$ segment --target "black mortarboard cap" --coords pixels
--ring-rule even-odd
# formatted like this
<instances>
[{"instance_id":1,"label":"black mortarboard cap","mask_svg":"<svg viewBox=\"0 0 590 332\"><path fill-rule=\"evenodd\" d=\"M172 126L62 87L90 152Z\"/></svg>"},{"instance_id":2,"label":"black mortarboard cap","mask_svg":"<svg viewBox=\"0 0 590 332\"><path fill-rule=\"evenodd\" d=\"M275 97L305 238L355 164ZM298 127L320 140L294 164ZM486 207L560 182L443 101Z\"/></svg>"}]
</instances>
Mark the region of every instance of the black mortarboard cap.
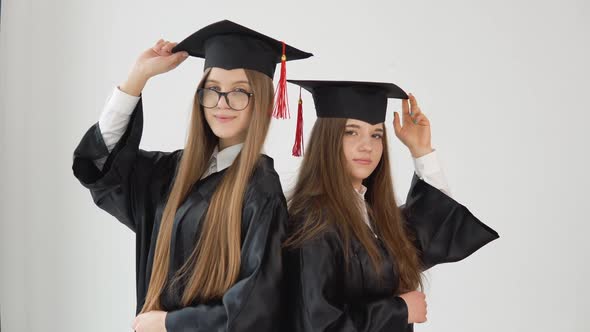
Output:
<instances>
[{"instance_id":1,"label":"black mortarboard cap","mask_svg":"<svg viewBox=\"0 0 590 332\"><path fill-rule=\"evenodd\" d=\"M288 82L298 85L310 92L313 97L317 116L326 118L349 118L356 119L367 122L371 124L377 124L385 121L388 98L408 99L408 95L399 87L392 83L349 81L329 81L307 80L288 80Z\"/></svg>"},{"instance_id":2,"label":"black mortarboard cap","mask_svg":"<svg viewBox=\"0 0 590 332\"><path fill-rule=\"evenodd\" d=\"M281 63L283 53L286 57L286 61L308 58L314 54L305 52L288 45L283 48L283 42L279 41L243 26L228 20L224 20L209 25L197 31L182 41L172 49L172 52L185 51L196 57L205 58L205 68L218 67L228 70L238 68L254 69L273 78L277 63Z\"/></svg>"}]
</instances>

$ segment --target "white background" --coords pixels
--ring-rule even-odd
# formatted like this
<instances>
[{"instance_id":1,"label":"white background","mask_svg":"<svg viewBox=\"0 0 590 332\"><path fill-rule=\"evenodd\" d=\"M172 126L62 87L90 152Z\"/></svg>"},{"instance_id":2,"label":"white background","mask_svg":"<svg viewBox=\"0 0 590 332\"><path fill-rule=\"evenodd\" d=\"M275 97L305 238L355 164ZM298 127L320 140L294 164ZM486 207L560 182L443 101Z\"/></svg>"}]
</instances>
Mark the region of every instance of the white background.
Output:
<instances>
[{"instance_id":1,"label":"white background","mask_svg":"<svg viewBox=\"0 0 590 332\"><path fill-rule=\"evenodd\" d=\"M288 63L289 78L390 81L415 94L432 123L433 145L439 151L454 197L502 236L460 263L438 266L430 271L427 293L429 322L415 327L417 331L589 331L590 325L582 316L589 314L589 241L588 108L590 42L590 8L587 1L380 1L329 2L325 1L176 1L81 1L3 0L0 34L0 298L2 331L128 331L135 309L134 234L94 205L89 194L71 173L72 152L83 134L97 120L103 105L115 85L123 82L136 56L160 38L179 41L207 24L227 18L316 54L312 59ZM144 91L145 123L142 149L169 150L183 147L193 91L202 73L203 60L191 58L174 71L151 80ZM295 128L295 116L291 120L273 123L265 149L274 159L285 190L290 188L301 160L290 156ZM408 150L396 140L391 146L397 195L403 198L409 186L413 167ZM306 138L315 118L311 95L304 93ZM400 108L399 101L390 101L387 125L392 141L392 111ZM297 88L289 88L292 115L296 114Z\"/></svg>"}]
</instances>

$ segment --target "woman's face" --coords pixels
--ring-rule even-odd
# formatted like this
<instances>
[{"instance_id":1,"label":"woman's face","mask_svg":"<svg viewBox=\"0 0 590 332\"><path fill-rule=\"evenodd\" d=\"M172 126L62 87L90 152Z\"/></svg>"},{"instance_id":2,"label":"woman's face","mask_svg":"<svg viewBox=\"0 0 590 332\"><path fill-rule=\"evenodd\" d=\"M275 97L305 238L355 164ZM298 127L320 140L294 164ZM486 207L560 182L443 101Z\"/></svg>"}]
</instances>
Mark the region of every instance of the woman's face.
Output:
<instances>
[{"instance_id":1,"label":"woman's face","mask_svg":"<svg viewBox=\"0 0 590 332\"><path fill-rule=\"evenodd\" d=\"M213 67L210 72L204 85L204 89L208 89L220 92L241 92L242 94L237 93L228 96L230 100L230 104L235 108L242 108L247 102L247 106L241 110L232 109L225 98L221 97L216 105L212 107L203 107L206 120L213 132L220 140L219 144L221 149L236 144L244 142L252 113L254 101L253 100L254 96L248 97L242 93L252 93L252 88L248 81L245 71L241 68L229 70ZM205 91L205 96L203 99L207 101L207 106L215 104L218 95L209 91Z\"/></svg>"},{"instance_id":2,"label":"woman's face","mask_svg":"<svg viewBox=\"0 0 590 332\"><path fill-rule=\"evenodd\" d=\"M348 119L346 123L345 132L343 138L343 148L346 161L346 167L350 174L353 185L357 186L365 179L370 176L377 166L381 158L383 151L383 143L382 139L384 134L383 123L372 125L366 122L354 119Z\"/></svg>"}]
</instances>

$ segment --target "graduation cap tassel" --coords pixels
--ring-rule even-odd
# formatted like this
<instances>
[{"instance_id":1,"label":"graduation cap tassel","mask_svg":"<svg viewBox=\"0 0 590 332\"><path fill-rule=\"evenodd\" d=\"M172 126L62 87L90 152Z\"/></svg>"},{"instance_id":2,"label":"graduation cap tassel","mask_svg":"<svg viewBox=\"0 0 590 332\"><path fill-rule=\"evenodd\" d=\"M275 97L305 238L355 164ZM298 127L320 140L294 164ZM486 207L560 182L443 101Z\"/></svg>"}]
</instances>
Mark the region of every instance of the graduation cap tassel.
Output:
<instances>
[{"instance_id":1,"label":"graduation cap tassel","mask_svg":"<svg viewBox=\"0 0 590 332\"><path fill-rule=\"evenodd\" d=\"M282 41L282 50L281 63L280 76L278 85L277 89L275 93L275 103L272 115L273 117L283 119L290 118L290 113L289 113L287 92L286 83L286 44Z\"/></svg>"},{"instance_id":2,"label":"graduation cap tassel","mask_svg":"<svg viewBox=\"0 0 590 332\"><path fill-rule=\"evenodd\" d=\"M300 87L297 116L296 137L292 151L292 155L298 157L302 156L304 148L303 135L303 117L302 113L303 111L301 93L301 87Z\"/></svg>"}]
</instances>

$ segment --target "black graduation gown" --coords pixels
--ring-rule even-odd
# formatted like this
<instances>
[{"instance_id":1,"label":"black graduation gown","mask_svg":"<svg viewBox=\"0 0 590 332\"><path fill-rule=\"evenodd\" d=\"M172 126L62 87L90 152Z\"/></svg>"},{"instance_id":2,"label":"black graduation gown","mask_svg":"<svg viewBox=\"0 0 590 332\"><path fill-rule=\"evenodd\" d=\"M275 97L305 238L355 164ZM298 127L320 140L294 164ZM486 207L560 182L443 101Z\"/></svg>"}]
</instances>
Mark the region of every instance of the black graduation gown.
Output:
<instances>
[{"instance_id":1,"label":"black graduation gown","mask_svg":"<svg viewBox=\"0 0 590 332\"><path fill-rule=\"evenodd\" d=\"M166 319L167 331L278 331L280 307L280 292L283 274L282 270L281 243L285 235L288 216L287 207L278 176L273 167L273 159L262 154L260 160L250 180L244 197L241 236L241 265L238 280L220 299L203 303L195 302L191 306L182 308L180 304L183 287L178 289L166 288L161 299L164 310L168 312ZM83 186L89 189L95 204L113 216L136 233L136 272L137 314L144 304L150 278L157 236L162 214L182 151L166 152L150 152L139 149L143 124L142 101L137 104L124 136L109 155L97 123L88 130L74 152L73 171ZM225 171L220 171L198 181L176 212L171 241L171 259L169 278L176 272L190 255L196 242L202 221L213 193ZM96 168L92 160L108 157L102 171Z\"/></svg>"},{"instance_id":2,"label":"black graduation gown","mask_svg":"<svg viewBox=\"0 0 590 332\"><path fill-rule=\"evenodd\" d=\"M351 253L347 265L343 252L343 244L335 228L331 227L320 236L305 243L302 247L286 251L287 296L290 300L290 327L293 332L346 331L383 332L413 331L413 324L408 324L408 309L404 300L396 296L399 284L399 277L395 269L395 263L389 255L381 239L376 239L384 259L380 267L381 279L377 277L366 251L357 240L353 239L350 247ZM415 173L405 206L400 207L408 226L416 235L415 245L419 251L424 270L438 264L462 260L486 244L499 237L498 233L480 221L465 207L419 178Z\"/></svg>"}]
</instances>

